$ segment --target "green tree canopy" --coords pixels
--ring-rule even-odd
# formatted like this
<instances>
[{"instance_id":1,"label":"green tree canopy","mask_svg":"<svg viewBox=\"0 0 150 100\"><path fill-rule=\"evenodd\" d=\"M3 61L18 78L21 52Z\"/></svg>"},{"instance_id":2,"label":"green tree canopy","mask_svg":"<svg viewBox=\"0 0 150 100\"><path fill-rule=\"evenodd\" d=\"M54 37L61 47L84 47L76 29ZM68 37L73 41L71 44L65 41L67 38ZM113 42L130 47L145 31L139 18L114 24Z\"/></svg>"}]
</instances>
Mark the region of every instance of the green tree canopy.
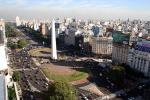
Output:
<instances>
[{"instance_id":1,"label":"green tree canopy","mask_svg":"<svg viewBox=\"0 0 150 100\"><path fill-rule=\"evenodd\" d=\"M16 96L14 86L12 87L8 87L8 100L16 100Z\"/></svg>"},{"instance_id":2,"label":"green tree canopy","mask_svg":"<svg viewBox=\"0 0 150 100\"><path fill-rule=\"evenodd\" d=\"M24 39L22 39L18 41L18 48L22 48L26 46L27 45L27 41Z\"/></svg>"},{"instance_id":3,"label":"green tree canopy","mask_svg":"<svg viewBox=\"0 0 150 100\"><path fill-rule=\"evenodd\" d=\"M6 37L18 37L21 33L19 31L18 32L14 26L8 23L5 25L6 33Z\"/></svg>"},{"instance_id":4,"label":"green tree canopy","mask_svg":"<svg viewBox=\"0 0 150 100\"><path fill-rule=\"evenodd\" d=\"M19 46L11 41L8 41L7 44L8 47L12 49L15 49Z\"/></svg>"},{"instance_id":5,"label":"green tree canopy","mask_svg":"<svg viewBox=\"0 0 150 100\"><path fill-rule=\"evenodd\" d=\"M54 82L49 88L50 100L77 100L76 96L77 92L76 89L65 82Z\"/></svg>"},{"instance_id":6,"label":"green tree canopy","mask_svg":"<svg viewBox=\"0 0 150 100\"><path fill-rule=\"evenodd\" d=\"M19 81L20 79L20 73L16 71L14 72L13 73L12 77L14 81Z\"/></svg>"},{"instance_id":7,"label":"green tree canopy","mask_svg":"<svg viewBox=\"0 0 150 100\"><path fill-rule=\"evenodd\" d=\"M119 85L122 85L124 83L125 73L125 68L121 66L114 66L110 69L109 74L110 79Z\"/></svg>"}]
</instances>

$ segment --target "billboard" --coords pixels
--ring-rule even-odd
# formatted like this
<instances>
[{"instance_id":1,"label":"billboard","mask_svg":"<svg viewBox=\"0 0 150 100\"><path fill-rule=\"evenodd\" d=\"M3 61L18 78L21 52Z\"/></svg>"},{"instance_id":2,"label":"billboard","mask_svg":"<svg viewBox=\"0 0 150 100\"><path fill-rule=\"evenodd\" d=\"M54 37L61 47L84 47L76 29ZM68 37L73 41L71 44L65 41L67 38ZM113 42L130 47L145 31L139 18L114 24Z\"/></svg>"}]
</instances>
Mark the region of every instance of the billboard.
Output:
<instances>
[{"instance_id":1,"label":"billboard","mask_svg":"<svg viewBox=\"0 0 150 100\"><path fill-rule=\"evenodd\" d=\"M125 44L129 44L130 36L129 34L124 34L120 31L114 31L112 35L113 38L113 42L116 43Z\"/></svg>"}]
</instances>

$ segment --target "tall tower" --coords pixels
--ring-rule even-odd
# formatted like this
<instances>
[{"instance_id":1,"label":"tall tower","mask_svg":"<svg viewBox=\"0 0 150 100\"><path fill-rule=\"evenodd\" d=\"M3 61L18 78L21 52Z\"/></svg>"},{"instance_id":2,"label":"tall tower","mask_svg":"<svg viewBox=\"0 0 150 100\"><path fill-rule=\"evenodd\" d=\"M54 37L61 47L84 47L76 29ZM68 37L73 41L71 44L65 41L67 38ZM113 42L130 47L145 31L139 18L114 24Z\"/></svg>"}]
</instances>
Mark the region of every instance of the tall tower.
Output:
<instances>
[{"instance_id":1,"label":"tall tower","mask_svg":"<svg viewBox=\"0 0 150 100\"><path fill-rule=\"evenodd\" d=\"M52 23L52 34L51 38L52 48L51 46L52 50L52 59L56 60L57 58L57 54L56 41L56 35L55 24L55 20L53 20Z\"/></svg>"}]
</instances>

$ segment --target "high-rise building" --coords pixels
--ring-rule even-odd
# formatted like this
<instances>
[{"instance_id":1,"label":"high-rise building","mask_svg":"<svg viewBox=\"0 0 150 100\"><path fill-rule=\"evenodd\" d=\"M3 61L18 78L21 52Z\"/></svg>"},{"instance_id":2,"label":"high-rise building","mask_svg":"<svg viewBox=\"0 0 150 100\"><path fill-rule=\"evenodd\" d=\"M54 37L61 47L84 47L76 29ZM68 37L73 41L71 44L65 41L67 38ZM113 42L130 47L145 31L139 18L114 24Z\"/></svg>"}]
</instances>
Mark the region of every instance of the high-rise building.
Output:
<instances>
[{"instance_id":1,"label":"high-rise building","mask_svg":"<svg viewBox=\"0 0 150 100\"><path fill-rule=\"evenodd\" d=\"M127 64L128 62L128 56L129 46L129 42L130 36L127 34L125 34L120 31L115 31L117 32L113 32L113 44L112 55L112 59L113 63L120 64L124 64L122 63Z\"/></svg>"},{"instance_id":2,"label":"high-rise building","mask_svg":"<svg viewBox=\"0 0 150 100\"><path fill-rule=\"evenodd\" d=\"M92 53L100 55L111 55L112 53L112 39L113 41L112 37L93 37L92 40Z\"/></svg>"},{"instance_id":3,"label":"high-rise building","mask_svg":"<svg viewBox=\"0 0 150 100\"><path fill-rule=\"evenodd\" d=\"M40 32L44 35L46 35L48 30L48 28L45 23L41 23L40 28Z\"/></svg>"},{"instance_id":4,"label":"high-rise building","mask_svg":"<svg viewBox=\"0 0 150 100\"><path fill-rule=\"evenodd\" d=\"M38 23L34 23L33 27L34 25L34 29L35 31L39 30L39 26Z\"/></svg>"},{"instance_id":5,"label":"high-rise building","mask_svg":"<svg viewBox=\"0 0 150 100\"><path fill-rule=\"evenodd\" d=\"M51 39L52 43L51 41L52 45L52 59L56 60L57 58L57 53L56 40L56 35L55 24L55 20L53 20L52 23L52 34Z\"/></svg>"},{"instance_id":6,"label":"high-rise building","mask_svg":"<svg viewBox=\"0 0 150 100\"><path fill-rule=\"evenodd\" d=\"M72 24L71 22L66 30L65 41L64 41L66 45L69 45L67 46L71 45L75 45L75 37L76 35L81 33L78 29L77 31L77 26L75 22L72 22Z\"/></svg>"},{"instance_id":7,"label":"high-rise building","mask_svg":"<svg viewBox=\"0 0 150 100\"><path fill-rule=\"evenodd\" d=\"M128 57L128 63L130 66L131 67L136 70L140 71L140 72L144 73L145 76L149 76L150 78L150 41L141 41L143 42L138 42L136 46L135 47L130 49Z\"/></svg>"},{"instance_id":8,"label":"high-rise building","mask_svg":"<svg viewBox=\"0 0 150 100\"><path fill-rule=\"evenodd\" d=\"M20 18L17 16L16 19L16 26L20 26L21 24Z\"/></svg>"},{"instance_id":9,"label":"high-rise building","mask_svg":"<svg viewBox=\"0 0 150 100\"><path fill-rule=\"evenodd\" d=\"M113 43L112 56L112 61L117 64L124 64L122 63L127 64L128 62L128 54L129 46L125 44Z\"/></svg>"},{"instance_id":10,"label":"high-rise building","mask_svg":"<svg viewBox=\"0 0 150 100\"><path fill-rule=\"evenodd\" d=\"M83 42L83 51L88 54L91 54L92 50L92 36L90 35L84 35Z\"/></svg>"}]
</instances>

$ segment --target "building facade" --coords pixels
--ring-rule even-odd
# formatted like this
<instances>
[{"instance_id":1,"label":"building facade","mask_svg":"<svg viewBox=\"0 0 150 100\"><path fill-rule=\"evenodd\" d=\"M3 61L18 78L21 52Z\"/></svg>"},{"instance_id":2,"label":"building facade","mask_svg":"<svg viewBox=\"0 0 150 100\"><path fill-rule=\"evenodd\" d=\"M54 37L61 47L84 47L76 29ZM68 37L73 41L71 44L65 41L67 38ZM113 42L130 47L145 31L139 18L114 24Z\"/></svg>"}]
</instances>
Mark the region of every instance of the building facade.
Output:
<instances>
[{"instance_id":1,"label":"building facade","mask_svg":"<svg viewBox=\"0 0 150 100\"><path fill-rule=\"evenodd\" d=\"M135 47L136 48L131 48L129 52L128 61L128 63L132 68L141 72L146 76L150 77L150 42L145 43L141 42L142 43L138 43Z\"/></svg>"},{"instance_id":2,"label":"building facade","mask_svg":"<svg viewBox=\"0 0 150 100\"><path fill-rule=\"evenodd\" d=\"M113 43L112 56L112 62L118 64L123 64L123 63L127 64L128 62L128 58L129 46L126 44Z\"/></svg>"},{"instance_id":3,"label":"building facade","mask_svg":"<svg viewBox=\"0 0 150 100\"><path fill-rule=\"evenodd\" d=\"M40 32L43 34L41 35L46 35L48 31L48 28L45 23L41 23L40 28Z\"/></svg>"},{"instance_id":4,"label":"building facade","mask_svg":"<svg viewBox=\"0 0 150 100\"><path fill-rule=\"evenodd\" d=\"M20 18L17 16L16 19L16 26L20 26L21 24Z\"/></svg>"},{"instance_id":5,"label":"building facade","mask_svg":"<svg viewBox=\"0 0 150 100\"><path fill-rule=\"evenodd\" d=\"M84 40L83 45L83 52L87 53L88 55L91 54L92 50L92 36L88 35L84 35L83 42Z\"/></svg>"},{"instance_id":6,"label":"building facade","mask_svg":"<svg viewBox=\"0 0 150 100\"><path fill-rule=\"evenodd\" d=\"M107 55L111 55L112 53L112 39L113 41L112 37L93 37L92 40L92 53L96 54Z\"/></svg>"}]
</instances>

